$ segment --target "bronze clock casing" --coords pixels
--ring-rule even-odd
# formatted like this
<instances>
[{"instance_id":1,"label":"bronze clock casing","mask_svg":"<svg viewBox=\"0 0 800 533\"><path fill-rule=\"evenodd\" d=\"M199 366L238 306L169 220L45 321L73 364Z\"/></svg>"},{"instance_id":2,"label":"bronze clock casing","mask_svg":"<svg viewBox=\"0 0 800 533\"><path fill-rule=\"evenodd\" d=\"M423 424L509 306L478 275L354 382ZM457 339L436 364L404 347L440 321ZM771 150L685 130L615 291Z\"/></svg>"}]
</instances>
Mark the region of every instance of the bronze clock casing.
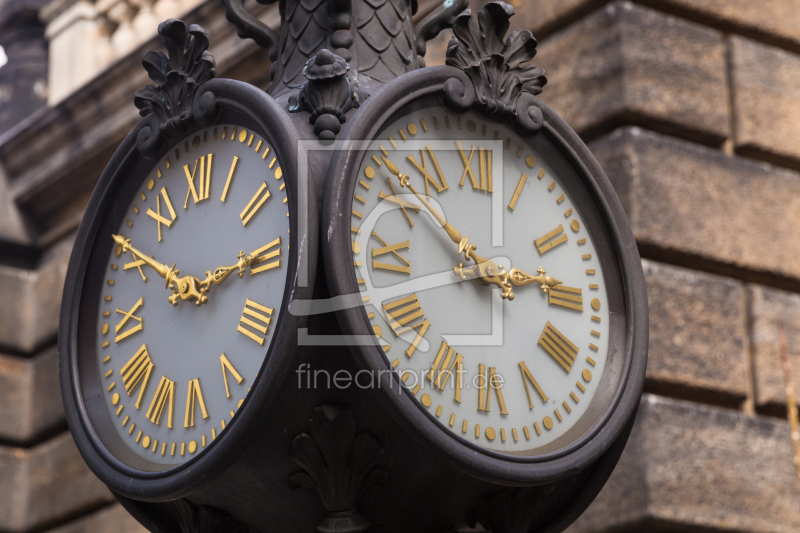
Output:
<instances>
[{"instance_id":1,"label":"bronze clock casing","mask_svg":"<svg viewBox=\"0 0 800 533\"><path fill-rule=\"evenodd\" d=\"M378 395L381 402L398 422L454 467L491 483L521 486L546 483L565 484L575 483L570 478L612 459L617 446L625 444L644 383L648 332L647 304L643 275L635 242L622 207L609 181L583 142L553 111L538 99L528 98L533 113L523 108L519 112L535 118L537 110L543 118L541 130L528 139L551 165L563 167L561 175L570 175L584 190L573 187L572 193L577 204L593 204L602 217L591 221L595 243L605 243L605 252L601 258L606 274L604 281L609 287L609 304L616 317L612 325L609 364L603 379L619 378L609 406L597 423L571 444L551 453L531 458L505 455L480 448L443 430L428 412L420 408L406 388L398 395L399 375L395 372L382 374L384 394ZM458 113L476 106L476 95L471 81L459 69L443 66L410 73L388 84L367 102L343 132L343 137L354 140L373 139L385 124L391 123L405 109L418 109L441 104ZM360 165L366 151L348 150L336 153L331 163L326 186L323 230L332 236L322 242L328 284L332 295L359 293L352 263L349 211ZM370 335L373 331L362 306L339 311L337 317L345 334ZM383 351L377 344L352 347L358 366L376 371L391 368ZM575 495L571 505L578 506L581 491L601 486L609 472L600 468Z\"/></svg>"},{"instance_id":2,"label":"bronze clock casing","mask_svg":"<svg viewBox=\"0 0 800 533\"><path fill-rule=\"evenodd\" d=\"M307 190L303 199L310 223L305 234L300 233L298 219L301 195L297 185L297 135L286 114L265 94L251 85L231 80L211 80L204 84L194 99L194 122L192 126L163 141L153 157L142 155L136 145L144 138L152 139L152 116L143 119L128 135L112 158L97 185L78 231L66 278L59 326L60 375L67 419L79 450L96 475L116 493L140 500L161 501L182 497L226 470L249 444L253 432L270 410L280 387L291 368L291 359L297 343L297 330L305 321L288 313L289 298L311 297L316 263L316 198L313 190ZM118 449L107 449L103 442L115 443L101 390L101 377L96 367L95 320L100 287L104 280L105 263L114 245L110 236L123 220L132 196L160 158L175 148L174 142L205 127L226 122L246 127L261 134L272 147L282 166L290 209L289 269L279 319L274 326L275 335L260 372L240 410L223 433L198 456L183 464L167 470L129 467L114 456L125 446L120 441ZM301 286L297 275L302 260L306 262L308 286Z\"/></svg>"}]
</instances>

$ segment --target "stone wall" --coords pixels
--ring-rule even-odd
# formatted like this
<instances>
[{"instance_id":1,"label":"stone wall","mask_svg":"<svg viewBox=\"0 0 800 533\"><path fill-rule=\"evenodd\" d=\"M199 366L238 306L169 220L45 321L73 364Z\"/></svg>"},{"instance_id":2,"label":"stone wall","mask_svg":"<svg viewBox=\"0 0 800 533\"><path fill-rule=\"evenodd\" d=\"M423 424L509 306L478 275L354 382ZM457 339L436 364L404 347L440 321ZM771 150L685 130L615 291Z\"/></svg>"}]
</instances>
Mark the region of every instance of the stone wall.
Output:
<instances>
[{"instance_id":1,"label":"stone wall","mask_svg":"<svg viewBox=\"0 0 800 533\"><path fill-rule=\"evenodd\" d=\"M642 254L651 313L649 358L646 389L632 437L615 473L590 509L568 530L572 533L646 531L792 532L800 530L800 488L794 468L779 353L779 326L785 327L797 394L800 398L800 48L800 6L796 0L648 0L631 3L594 0L512 0L517 9L512 28L532 29L540 42L536 63L545 68L549 80L541 97L573 126L593 150L621 197ZM55 40L51 40L50 102L0 137L0 381L0 532L123 533L141 530L86 468L68 434L58 393L55 344L61 286L72 239L89 194L109 156L138 117L131 97L147 80L139 64L143 51L157 46L154 26L110 59L78 77L63 77L51 60ZM184 18L207 28L220 74L265 86L269 64L265 53L252 43L238 39L215 0L198 3ZM132 22L137 12L110 12L111 2L56 2L44 9L51 22L72 8L76 25L107 19L105 12ZM428 44L427 65L443 64L448 34ZM277 6L256 6L251 8L273 28L278 24ZM87 41L76 38L59 53L84 52ZM48 25L49 37L66 29ZM158 6L163 0L130 5ZM425 11L436 2L420 2Z\"/></svg>"}]
</instances>

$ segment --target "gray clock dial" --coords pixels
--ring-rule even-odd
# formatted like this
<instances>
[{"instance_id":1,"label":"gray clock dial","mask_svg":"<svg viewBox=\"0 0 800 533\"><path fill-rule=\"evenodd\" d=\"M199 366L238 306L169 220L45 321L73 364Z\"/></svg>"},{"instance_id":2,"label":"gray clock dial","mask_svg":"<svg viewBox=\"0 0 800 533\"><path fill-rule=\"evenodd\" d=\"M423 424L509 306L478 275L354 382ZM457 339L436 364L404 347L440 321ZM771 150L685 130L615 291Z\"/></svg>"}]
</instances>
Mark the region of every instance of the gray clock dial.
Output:
<instances>
[{"instance_id":1,"label":"gray clock dial","mask_svg":"<svg viewBox=\"0 0 800 533\"><path fill-rule=\"evenodd\" d=\"M497 125L476 114L455 115L438 107L410 112L386 127L372 144L360 168L352 202L351 229L354 268L366 310L385 355L415 399L443 428L483 448L519 455L538 455L575 440L602 411L592 404L607 361L609 325L608 301L598 251L585 219L562 180L544 158L507 127Z\"/></svg>"},{"instance_id":2,"label":"gray clock dial","mask_svg":"<svg viewBox=\"0 0 800 533\"><path fill-rule=\"evenodd\" d=\"M127 208L125 218L115 233L97 237L117 242L109 260L99 306L97 329L97 364L113 424L123 441L138 455L158 464L179 464L196 456L221 435L243 402L267 354L278 319L286 281L289 234L289 211L280 163L262 136L236 125L218 125L198 132L178 143L151 171Z\"/></svg>"}]
</instances>

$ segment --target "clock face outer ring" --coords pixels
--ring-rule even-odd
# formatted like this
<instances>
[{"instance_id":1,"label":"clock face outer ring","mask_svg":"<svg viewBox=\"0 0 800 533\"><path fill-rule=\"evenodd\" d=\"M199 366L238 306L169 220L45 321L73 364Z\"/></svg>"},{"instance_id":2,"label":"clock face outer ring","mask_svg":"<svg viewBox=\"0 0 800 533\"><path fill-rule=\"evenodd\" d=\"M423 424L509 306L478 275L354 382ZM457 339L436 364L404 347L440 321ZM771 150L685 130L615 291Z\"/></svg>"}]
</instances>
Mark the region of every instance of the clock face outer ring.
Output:
<instances>
[{"instance_id":1,"label":"clock face outer ring","mask_svg":"<svg viewBox=\"0 0 800 533\"><path fill-rule=\"evenodd\" d=\"M195 117L200 106L215 102L220 110L217 121L197 125L167 143L155 159L142 156L136 146L137 135L149 133L147 118L139 122L123 141L108 163L93 192L78 230L69 263L62 299L59 327L59 370L63 401L69 426L80 453L94 473L114 492L140 501L166 501L184 497L225 471L241 454L268 415L283 382L290 372L297 341L297 331L305 320L288 312L289 299L307 299L312 295L317 249L316 199L312 188L300 195L297 183L297 133L285 111L271 98L254 86L233 80L214 79L201 86L195 97ZM99 241L98 229L120 209L115 201L120 191L139 186L159 160L172 148L175 142L219 121L241 122L257 130L274 150L282 167L290 209L290 240L288 270L279 319L275 325L273 338L258 375L242 405L223 433L206 447L201 454L177 466L157 471L146 471L133 468L117 459L104 444L91 420L106 415L107 402L92 402L89 408L81 391L87 382L101 382L94 351L79 349L79 341L87 327L80 319L86 308L97 304L82 302L83 294L99 291L92 284L99 285L103 281L87 279L90 261L108 260L93 251ZM304 235L300 233L299 208L302 195L308 217ZM308 286L300 287L297 275L302 261L306 265Z\"/></svg>"},{"instance_id":2,"label":"clock face outer ring","mask_svg":"<svg viewBox=\"0 0 800 533\"><path fill-rule=\"evenodd\" d=\"M619 274L626 315L626 325L623 336L622 359L618 384L605 411L583 435L560 450L534 457L514 456L487 450L459 437L440 426L431 414L420 406L404 386L402 395L396 392L400 382L397 372L385 372L390 366L378 344L351 346L352 351L362 367L377 372L384 392L378 396L394 417L410 431L466 472L489 482L521 486L553 482L574 475L599 460L621 436L626 440L625 427L636 413L644 383L648 342L648 310L645 284L637 247L623 208L611 184L592 154L578 136L559 116L540 100L530 97L528 101L542 112L545 124L537 135L546 135L571 165L589 193L602 217ZM474 86L461 70L446 66L426 68L409 73L389 83L367 101L341 135L341 139L357 141L374 139L384 126L394 120L394 115L405 107L439 98L452 111L467 111L476 102ZM366 150L355 148L335 152L327 177L322 230L331 237L323 240L326 275L332 296L359 293L352 262L349 216L355 184ZM363 306L338 311L337 317L345 334L372 335L372 329Z\"/></svg>"}]
</instances>

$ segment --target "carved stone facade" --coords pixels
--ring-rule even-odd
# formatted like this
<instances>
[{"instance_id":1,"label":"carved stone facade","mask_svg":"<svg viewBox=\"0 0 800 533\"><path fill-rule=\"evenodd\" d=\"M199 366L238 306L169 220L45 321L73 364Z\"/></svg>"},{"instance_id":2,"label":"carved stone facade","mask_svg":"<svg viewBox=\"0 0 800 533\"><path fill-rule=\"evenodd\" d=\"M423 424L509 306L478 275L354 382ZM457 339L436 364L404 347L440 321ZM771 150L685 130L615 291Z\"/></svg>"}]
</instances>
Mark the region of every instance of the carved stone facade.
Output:
<instances>
[{"instance_id":1,"label":"carved stone facade","mask_svg":"<svg viewBox=\"0 0 800 533\"><path fill-rule=\"evenodd\" d=\"M48 4L41 12L41 18L46 22L51 60L49 64L49 77L53 88L48 95L48 103L52 105L61 101L114 62L125 57L155 36L155 30L161 21L187 13L203 2L197 0L57 0Z\"/></svg>"},{"instance_id":2,"label":"carved stone facade","mask_svg":"<svg viewBox=\"0 0 800 533\"><path fill-rule=\"evenodd\" d=\"M541 97L568 121L588 143L616 187L626 209L644 260L651 316L648 379L636 427L614 475L590 509L568 530L572 533L699 530L786 533L800 530L800 489L794 469L780 358L780 326L785 327L796 392L800 397L800 175L800 11L787 1L642 0L637 2L582 0L515 0L510 30L532 30L538 41L535 66L546 70L547 86ZM61 287L72 237L93 186L112 151L139 117L132 95L152 82L140 66L144 51L159 47L157 23L173 16L202 25L211 39L219 77L235 77L266 88L273 70L275 89L304 84L303 68L323 48L376 79L408 69L424 52L427 65L445 64L450 30L411 53L410 26L390 22L412 6L403 0L370 1L350 20L327 13L308 17L315 1L284 2L305 25L280 32L280 39L295 39L298 51L279 58L271 70L267 52L250 40L240 40L218 1L175 0L55 0L40 11L49 44L49 70L45 70L40 26L31 46L9 46L7 8L25 3L3 2L0 11L0 40L11 60L0 71L0 87L9 76L18 49L29 55L25 90L40 100L13 106L14 118L0 128L0 305L0 530L9 532L122 533L143 531L84 466L67 432L57 387L55 343ZM471 519L499 531L518 531L517 492L510 490L483 501ZM278 30L279 4L246 6L265 25ZM396 49L395 55L370 65L359 63L359 49ZM321 450L317 428L296 444L301 456ZM202 520L225 521L201 509L183 509L189 530ZM415 22L435 9L448 10L434 1L420 2ZM312 474L300 464L297 489L314 484ZM345 415L330 412L315 422L324 425ZM417 34L436 31L438 23L416 25ZM345 1L326 3L346 11ZM482 6L476 0L469 5L475 14ZM330 512L350 512L335 503ZM459 13L447 13L451 26Z\"/></svg>"}]
</instances>

